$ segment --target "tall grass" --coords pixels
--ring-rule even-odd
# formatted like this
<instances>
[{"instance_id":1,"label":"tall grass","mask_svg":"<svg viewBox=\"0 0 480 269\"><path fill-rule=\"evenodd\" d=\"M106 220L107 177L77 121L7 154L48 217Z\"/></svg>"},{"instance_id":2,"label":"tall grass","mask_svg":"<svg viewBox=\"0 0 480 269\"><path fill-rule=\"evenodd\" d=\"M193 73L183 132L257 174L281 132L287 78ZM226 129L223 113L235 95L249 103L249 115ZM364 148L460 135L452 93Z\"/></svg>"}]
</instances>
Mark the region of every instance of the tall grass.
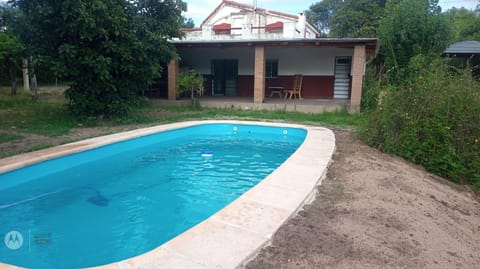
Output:
<instances>
[{"instance_id":1,"label":"tall grass","mask_svg":"<svg viewBox=\"0 0 480 269\"><path fill-rule=\"evenodd\" d=\"M472 186L476 191L480 191L480 83L472 79L471 72L452 68L444 61L438 59L431 62L421 56L413 59L409 67L415 75L401 85L392 85L382 88L387 93L378 109L368 114L365 126L361 129L360 136L369 144L390 153L398 155L423 166L434 173L456 182Z\"/></svg>"},{"instance_id":2,"label":"tall grass","mask_svg":"<svg viewBox=\"0 0 480 269\"><path fill-rule=\"evenodd\" d=\"M346 109L336 112L328 112L320 114L308 114L296 112L258 110L223 109L203 108L188 106L154 105L147 101L143 103L126 116L107 120L97 120L93 118L79 118L70 113L67 108L61 91L44 93L36 103L27 94L11 96L7 93L0 93L0 130L51 136L58 136L67 134L74 128L100 125L105 126L157 124L189 120L208 119L234 119L290 122L317 125L357 127L366 119L361 115L350 115Z\"/></svg>"},{"instance_id":3,"label":"tall grass","mask_svg":"<svg viewBox=\"0 0 480 269\"><path fill-rule=\"evenodd\" d=\"M21 132L52 136L67 134L71 128L75 127L80 121L71 115L65 106L65 105L59 103L39 102L33 102L29 96L25 94L20 94L16 96L11 96L3 93L0 97L0 129L5 130L13 130Z\"/></svg>"},{"instance_id":4,"label":"tall grass","mask_svg":"<svg viewBox=\"0 0 480 269\"><path fill-rule=\"evenodd\" d=\"M201 119L234 119L287 122L316 125L323 125L335 127L358 127L364 122L365 118L360 114L350 114L345 110L334 112L327 112L315 114L309 113L311 114L296 112L277 111L257 110L225 109L203 108L190 108L182 107L178 114L179 107L161 106L149 110L150 112L153 110L161 110L178 113L160 121L162 122L166 122Z\"/></svg>"}]
</instances>

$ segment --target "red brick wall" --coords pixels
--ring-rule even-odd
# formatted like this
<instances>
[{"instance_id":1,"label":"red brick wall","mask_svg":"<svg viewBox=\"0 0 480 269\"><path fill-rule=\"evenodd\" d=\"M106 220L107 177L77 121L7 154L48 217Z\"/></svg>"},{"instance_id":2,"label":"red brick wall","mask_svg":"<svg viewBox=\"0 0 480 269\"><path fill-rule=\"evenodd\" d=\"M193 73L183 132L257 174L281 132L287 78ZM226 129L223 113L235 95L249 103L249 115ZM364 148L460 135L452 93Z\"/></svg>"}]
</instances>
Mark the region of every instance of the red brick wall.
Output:
<instances>
[{"instance_id":1,"label":"red brick wall","mask_svg":"<svg viewBox=\"0 0 480 269\"><path fill-rule=\"evenodd\" d=\"M254 82L254 78L253 76L239 75L238 77L237 92L237 96L240 97L253 97Z\"/></svg>"},{"instance_id":2,"label":"red brick wall","mask_svg":"<svg viewBox=\"0 0 480 269\"><path fill-rule=\"evenodd\" d=\"M302 96L306 98L313 98L332 99L333 97L334 76L304 76L302 88ZM250 75L239 75L237 85L237 97L253 97L254 77ZM294 76L281 76L277 78L267 78L265 81L265 95L267 98L270 94L269 86L283 86L285 89L292 88ZM212 77L204 74L205 80L205 95L210 96L211 94L211 81Z\"/></svg>"},{"instance_id":3,"label":"red brick wall","mask_svg":"<svg viewBox=\"0 0 480 269\"><path fill-rule=\"evenodd\" d=\"M307 98L313 98L332 99L333 97L334 76L304 76L302 86L302 97ZM293 85L294 76L282 76L272 79L266 79L266 96L270 96L269 86L281 86L287 89L291 88Z\"/></svg>"},{"instance_id":4,"label":"red brick wall","mask_svg":"<svg viewBox=\"0 0 480 269\"><path fill-rule=\"evenodd\" d=\"M334 76L304 76L303 80L302 91L302 97L307 98L314 98L331 99L333 98ZM293 82L293 76L292 79Z\"/></svg>"}]
</instances>

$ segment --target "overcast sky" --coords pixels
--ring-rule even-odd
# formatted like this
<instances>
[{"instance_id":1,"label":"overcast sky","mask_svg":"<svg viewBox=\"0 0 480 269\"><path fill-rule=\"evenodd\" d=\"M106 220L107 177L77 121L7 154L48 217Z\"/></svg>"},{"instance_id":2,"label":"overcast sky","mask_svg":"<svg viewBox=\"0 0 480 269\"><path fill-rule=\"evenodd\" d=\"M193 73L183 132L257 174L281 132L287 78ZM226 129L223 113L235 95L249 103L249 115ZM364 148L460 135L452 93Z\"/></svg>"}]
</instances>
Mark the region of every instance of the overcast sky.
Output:
<instances>
[{"instance_id":1,"label":"overcast sky","mask_svg":"<svg viewBox=\"0 0 480 269\"><path fill-rule=\"evenodd\" d=\"M262 8L294 14L298 14L307 9L314 3L321 1L319 0L257 0L257 6ZM184 0L188 5L188 10L185 16L194 20L196 26L199 26L202 21L223 1L221 0ZM444 11L453 7L458 7L456 8L464 7L470 9L474 9L479 2L479 0L440 0L439 3ZM252 5L253 5L254 0L233 0L237 2Z\"/></svg>"}]
</instances>

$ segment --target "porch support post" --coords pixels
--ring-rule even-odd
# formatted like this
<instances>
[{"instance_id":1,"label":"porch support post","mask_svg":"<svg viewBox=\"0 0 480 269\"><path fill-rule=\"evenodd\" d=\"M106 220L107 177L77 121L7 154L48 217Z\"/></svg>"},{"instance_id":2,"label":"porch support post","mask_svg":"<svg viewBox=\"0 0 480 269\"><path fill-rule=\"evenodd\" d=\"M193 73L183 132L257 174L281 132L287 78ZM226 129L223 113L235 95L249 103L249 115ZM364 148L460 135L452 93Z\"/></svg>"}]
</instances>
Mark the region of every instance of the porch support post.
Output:
<instances>
[{"instance_id":1,"label":"porch support post","mask_svg":"<svg viewBox=\"0 0 480 269\"><path fill-rule=\"evenodd\" d=\"M263 103L265 94L265 50L264 46L256 46L255 48L255 52L254 75L254 103Z\"/></svg>"},{"instance_id":2,"label":"porch support post","mask_svg":"<svg viewBox=\"0 0 480 269\"><path fill-rule=\"evenodd\" d=\"M366 50L365 45L355 45L353 58L352 79L351 89L350 104L349 113L356 113L360 111L360 105L362 92L364 72L365 68L366 60Z\"/></svg>"},{"instance_id":3,"label":"porch support post","mask_svg":"<svg viewBox=\"0 0 480 269\"><path fill-rule=\"evenodd\" d=\"M168 65L168 100L176 100L176 92L178 77L179 71L179 67L178 58L173 58Z\"/></svg>"}]
</instances>

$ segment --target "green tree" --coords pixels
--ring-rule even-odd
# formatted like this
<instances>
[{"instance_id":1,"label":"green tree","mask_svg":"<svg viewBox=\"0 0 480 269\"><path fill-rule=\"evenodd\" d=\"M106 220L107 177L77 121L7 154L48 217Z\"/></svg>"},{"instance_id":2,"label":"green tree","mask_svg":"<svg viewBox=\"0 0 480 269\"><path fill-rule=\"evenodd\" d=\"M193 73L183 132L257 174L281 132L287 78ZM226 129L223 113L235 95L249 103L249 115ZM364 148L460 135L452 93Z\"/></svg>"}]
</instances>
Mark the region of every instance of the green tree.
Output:
<instances>
[{"instance_id":1,"label":"green tree","mask_svg":"<svg viewBox=\"0 0 480 269\"><path fill-rule=\"evenodd\" d=\"M315 3L310 6L309 10L305 11L308 21L317 27L323 35L328 35L330 31L330 25L332 17L334 16L344 3L344 0L325 0Z\"/></svg>"},{"instance_id":2,"label":"green tree","mask_svg":"<svg viewBox=\"0 0 480 269\"><path fill-rule=\"evenodd\" d=\"M11 85L11 94L16 96L17 90L18 76L17 76L21 66L21 57L24 47L18 39L11 35L5 30L0 32L0 72L8 71L10 77Z\"/></svg>"},{"instance_id":3,"label":"green tree","mask_svg":"<svg viewBox=\"0 0 480 269\"><path fill-rule=\"evenodd\" d=\"M330 23L331 33L329 34L333 37L349 37L353 38L362 37L376 37L380 19L381 19L384 13L384 9L386 0L346 0L339 10L332 17Z\"/></svg>"},{"instance_id":4,"label":"green tree","mask_svg":"<svg viewBox=\"0 0 480 269\"><path fill-rule=\"evenodd\" d=\"M385 61L387 72L391 72L393 80L400 81L408 76L407 67L409 62L412 57L420 54L425 55L436 55L442 52L451 39L453 34L451 22L447 16L441 14L441 9L438 5L438 0L403 0L401 1L388 1L385 10L385 15L380 22L379 30L379 34L382 44L382 53L386 56Z\"/></svg>"},{"instance_id":5,"label":"green tree","mask_svg":"<svg viewBox=\"0 0 480 269\"><path fill-rule=\"evenodd\" d=\"M5 17L4 13L5 15L5 8L6 10L5 6L3 6L0 2L0 32L2 32L6 31L6 24L4 16Z\"/></svg>"},{"instance_id":6,"label":"green tree","mask_svg":"<svg viewBox=\"0 0 480 269\"><path fill-rule=\"evenodd\" d=\"M13 24L11 20L12 14L16 11L11 7L6 4L0 3L0 73L8 72L8 74L11 84L11 94L16 95L17 91L18 77L18 73L21 68L22 53L24 52L24 46L16 36L12 28Z\"/></svg>"},{"instance_id":7,"label":"green tree","mask_svg":"<svg viewBox=\"0 0 480 269\"><path fill-rule=\"evenodd\" d=\"M166 0L162 1L148 0L39 0L35 1L23 0L10 1L24 13L28 27L24 38L38 62L44 66L49 66L54 75L69 82L69 88L65 94L69 101L69 106L74 113L79 115L110 116L127 113L132 106L137 103L139 97L166 64L174 56L174 47L168 42L168 38L181 36L179 29L183 20L181 14L186 8L186 4L179 0Z\"/></svg>"},{"instance_id":8,"label":"green tree","mask_svg":"<svg viewBox=\"0 0 480 269\"><path fill-rule=\"evenodd\" d=\"M474 40L480 41L480 18L475 11L471 11L464 8L459 9L453 8L446 12L446 14L452 17L454 23L455 35L455 41Z\"/></svg>"},{"instance_id":9,"label":"green tree","mask_svg":"<svg viewBox=\"0 0 480 269\"><path fill-rule=\"evenodd\" d=\"M196 98L197 94L199 96L203 95L204 89L204 81L203 76L197 73L194 70L190 69L181 72L178 78L177 93L181 94L182 93L189 93L192 102L192 106L196 106L198 103Z\"/></svg>"},{"instance_id":10,"label":"green tree","mask_svg":"<svg viewBox=\"0 0 480 269\"><path fill-rule=\"evenodd\" d=\"M192 18L183 18L183 21L181 27L184 28L194 28L195 26L194 22Z\"/></svg>"},{"instance_id":11,"label":"green tree","mask_svg":"<svg viewBox=\"0 0 480 269\"><path fill-rule=\"evenodd\" d=\"M386 0L324 0L310 6L310 9L306 12L308 20L317 26L321 32L331 37L375 37L377 33L378 25L381 18L383 16Z\"/></svg>"},{"instance_id":12,"label":"green tree","mask_svg":"<svg viewBox=\"0 0 480 269\"><path fill-rule=\"evenodd\" d=\"M19 9L8 4L4 4L4 5L0 7L0 11L3 24L5 30L9 29L8 30L8 34L21 42L22 46L22 53L18 57L20 60L20 56L24 62L28 67L28 77L22 78L29 80L30 89L33 100L36 100L38 96L37 79L36 73L34 67L35 66L31 52L31 44L25 42L30 39L28 38L29 34L28 28L27 21L23 13ZM18 64L17 62L17 67L20 68Z\"/></svg>"}]
</instances>

